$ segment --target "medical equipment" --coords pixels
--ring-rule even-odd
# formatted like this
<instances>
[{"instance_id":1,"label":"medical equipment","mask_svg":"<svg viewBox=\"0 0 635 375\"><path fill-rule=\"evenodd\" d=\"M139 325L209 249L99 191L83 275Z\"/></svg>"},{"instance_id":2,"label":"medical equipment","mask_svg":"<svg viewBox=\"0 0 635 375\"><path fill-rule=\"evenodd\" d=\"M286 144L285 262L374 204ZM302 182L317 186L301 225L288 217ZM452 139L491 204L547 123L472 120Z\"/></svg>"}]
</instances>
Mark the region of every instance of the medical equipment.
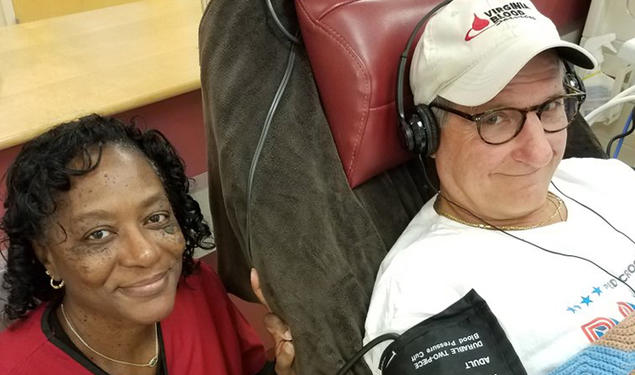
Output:
<instances>
[{"instance_id":1,"label":"medical equipment","mask_svg":"<svg viewBox=\"0 0 635 375\"><path fill-rule=\"evenodd\" d=\"M579 68L577 69L585 83L587 95L587 99L583 104L581 108L581 113L585 115L591 112L611 99L614 86L617 85L616 80L603 72L601 66L604 60L603 48L616 53L617 51L611 43L617 38L613 32L609 34L592 37L586 40L582 46L587 50L595 57L597 64L594 69L588 70Z\"/></svg>"},{"instance_id":2,"label":"medical equipment","mask_svg":"<svg viewBox=\"0 0 635 375\"><path fill-rule=\"evenodd\" d=\"M635 79L633 68L635 62L635 0L592 0L581 39L580 44L591 51L600 63L598 72L579 72L588 88L590 106L583 107L583 113L590 124L597 123L612 124L620 117L625 100L621 102L612 102L609 98L614 97L626 87L633 86ZM602 99L606 102L607 107L601 107Z\"/></svg>"},{"instance_id":3,"label":"medical equipment","mask_svg":"<svg viewBox=\"0 0 635 375\"><path fill-rule=\"evenodd\" d=\"M632 85L619 93L602 105L585 115L585 120L590 123L604 111L608 110L616 106L631 102L635 102L635 85ZM632 66L635 65L635 38L633 38L623 44L619 51L617 56L626 63L629 70L632 70ZM635 77L631 77L630 81L635 83ZM632 71L630 75L633 75Z\"/></svg>"},{"instance_id":4,"label":"medical equipment","mask_svg":"<svg viewBox=\"0 0 635 375\"><path fill-rule=\"evenodd\" d=\"M419 323L400 335L389 333L378 337L370 342L351 360L336 375L344 375L355 361L359 360L364 353L383 341L394 340L383 352L379 366L383 375L426 374L455 375L465 374L474 375L489 375L493 373L515 375L526 375L527 373L497 319L483 299L472 289L463 297L441 312Z\"/></svg>"},{"instance_id":5,"label":"medical equipment","mask_svg":"<svg viewBox=\"0 0 635 375\"><path fill-rule=\"evenodd\" d=\"M607 145L606 154L610 156L611 154L612 145L615 141L619 140L618 145L612 157L617 158L618 157L625 137L633 133L635 129L635 122L633 122L634 112L635 114L635 107L631 112L623 128L622 133L617 135L610 140Z\"/></svg>"}]
</instances>

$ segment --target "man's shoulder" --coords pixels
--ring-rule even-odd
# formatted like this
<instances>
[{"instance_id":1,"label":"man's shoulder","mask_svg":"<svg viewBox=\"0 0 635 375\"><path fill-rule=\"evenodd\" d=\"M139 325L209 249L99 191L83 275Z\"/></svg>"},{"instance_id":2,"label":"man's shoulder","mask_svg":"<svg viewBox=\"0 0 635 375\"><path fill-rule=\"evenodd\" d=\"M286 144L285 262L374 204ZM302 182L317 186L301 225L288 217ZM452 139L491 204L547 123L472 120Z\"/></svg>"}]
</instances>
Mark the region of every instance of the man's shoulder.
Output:
<instances>
[{"instance_id":1,"label":"man's shoulder","mask_svg":"<svg viewBox=\"0 0 635 375\"><path fill-rule=\"evenodd\" d=\"M437 216L427 228L422 228L410 226L402 235L389 252L382 262L377 277L376 289L382 283L384 287L399 285L400 289L407 285L417 285L423 282L439 282L454 269L461 266L456 261L464 256L469 256L469 244L474 238L460 229L445 225Z\"/></svg>"},{"instance_id":2,"label":"man's shoulder","mask_svg":"<svg viewBox=\"0 0 635 375\"><path fill-rule=\"evenodd\" d=\"M560 176L572 178L585 179L597 175L608 176L613 175L617 177L632 175L634 173L633 169L623 162L617 159L580 158L569 158L567 159L563 159L556 171L556 176Z\"/></svg>"},{"instance_id":3,"label":"man's shoulder","mask_svg":"<svg viewBox=\"0 0 635 375\"><path fill-rule=\"evenodd\" d=\"M423 230L412 225L412 223L402 234L390 250L382 262L379 270L379 274L390 273L402 274L406 272L416 263L420 264L424 260L428 262L436 259L437 255L442 256L444 253L439 253L438 246L434 244L437 242L434 231Z\"/></svg>"},{"instance_id":4,"label":"man's shoulder","mask_svg":"<svg viewBox=\"0 0 635 375\"><path fill-rule=\"evenodd\" d=\"M561 183L571 187L600 193L605 192L620 193L615 189L629 191L635 186L635 171L626 164L616 159L578 158L570 158L562 161L559 166L554 175L554 181L557 185Z\"/></svg>"},{"instance_id":5,"label":"man's shoulder","mask_svg":"<svg viewBox=\"0 0 635 375\"><path fill-rule=\"evenodd\" d=\"M394 267L408 267L415 261L425 259L427 264L433 261L442 262L444 258L449 258L454 262L456 253L466 250L470 241L474 240L474 236L481 237L482 233L460 225L438 215L433 207L433 202L429 201L411 221L392 247L382 263L380 270L390 265Z\"/></svg>"}]
</instances>

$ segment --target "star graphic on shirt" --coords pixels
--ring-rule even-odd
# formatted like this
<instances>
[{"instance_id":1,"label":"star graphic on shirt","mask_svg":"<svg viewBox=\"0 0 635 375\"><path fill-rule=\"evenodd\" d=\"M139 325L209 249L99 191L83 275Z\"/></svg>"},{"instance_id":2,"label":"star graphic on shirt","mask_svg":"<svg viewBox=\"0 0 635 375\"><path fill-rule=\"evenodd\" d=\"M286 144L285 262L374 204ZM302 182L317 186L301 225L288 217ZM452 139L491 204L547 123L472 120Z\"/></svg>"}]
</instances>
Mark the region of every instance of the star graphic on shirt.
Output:
<instances>
[{"instance_id":1,"label":"star graphic on shirt","mask_svg":"<svg viewBox=\"0 0 635 375\"><path fill-rule=\"evenodd\" d=\"M580 297L582 298L581 303L583 303L587 305L587 307L590 303L594 302L590 299L590 296L585 296L587 297Z\"/></svg>"},{"instance_id":2,"label":"star graphic on shirt","mask_svg":"<svg viewBox=\"0 0 635 375\"><path fill-rule=\"evenodd\" d=\"M591 293L596 293L598 296L602 294L602 292L600 288L598 287L594 287L593 292Z\"/></svg>"},{"instance_id":3,"label":"star graphic on shirt","mask_svg":"<svg viewBox=\"0 0 635 375\"><path fill-rule=\"evenodd\" d=\"M567 311L571 311L574 315L576 312L576 310L574 308L570 307L569 308L568 306Z\"/></svg>"}]
</instances>

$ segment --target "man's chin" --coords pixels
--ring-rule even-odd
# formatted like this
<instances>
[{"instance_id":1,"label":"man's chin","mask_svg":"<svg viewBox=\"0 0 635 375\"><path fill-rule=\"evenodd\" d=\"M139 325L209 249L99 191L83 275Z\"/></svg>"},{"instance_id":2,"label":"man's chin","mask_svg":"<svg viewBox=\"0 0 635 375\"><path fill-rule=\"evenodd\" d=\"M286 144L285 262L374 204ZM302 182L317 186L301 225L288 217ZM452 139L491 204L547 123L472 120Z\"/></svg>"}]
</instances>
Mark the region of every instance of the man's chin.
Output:
<instances>
[{"instance_id":1,"label":"man's chin","mask_svg":"<svg viewBox=\"0 0 635 375\"><path fill-rule=\"evenodd\" d=\"M538 191L531 194L526 193L517 195L503 195L503 196L512 199L506 199L503 201L497 199L498 210L497 219L502 220L506 220L516 218L524 218L543 208L547 198L547 190L543 191Z\"/></svg>"}]
</instances>

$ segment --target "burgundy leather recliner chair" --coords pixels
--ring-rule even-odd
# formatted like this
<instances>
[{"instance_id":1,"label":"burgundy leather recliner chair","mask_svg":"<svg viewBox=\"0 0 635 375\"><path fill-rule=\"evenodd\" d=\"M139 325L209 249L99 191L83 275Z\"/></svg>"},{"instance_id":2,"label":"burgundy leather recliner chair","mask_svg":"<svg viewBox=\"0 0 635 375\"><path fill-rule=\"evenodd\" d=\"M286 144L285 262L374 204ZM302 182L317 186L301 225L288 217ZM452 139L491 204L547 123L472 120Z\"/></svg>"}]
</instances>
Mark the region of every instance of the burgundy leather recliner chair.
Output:
<instances>
[{"instance_id":1,"label":"burgundy leather recliner chair","mask_svg":"<svg viewBox=\"0 0 635 375\"><path fill-rule=\"evenodd\" d=\"M199 32L201 77L208 141L209 191L221 275L230 292L249 300L255 300L249 286L249 267L256 267L261 275L264 291L272 309L290 324L294 337L297 371L301 375L332 374L361 347L364 320L378 265L406 225L434 191L426 185L419 165L399 145L394 104L394 87L398 57L413 26L437 0L295 0L276 0L272 2L283 26L293 34L302 26L301 44L295 46L279 29L264 0L212 0L204 15ZM590 0L538 1L536 6L556 20L562 35L582 30ZM570 128L567 156L605 156L587 124L581 119ZM366 365L360 362L352 371L356 374L371 374ZM269 111L280 87L285 86L274 112Z\"/></svg>"}]
</instances>

